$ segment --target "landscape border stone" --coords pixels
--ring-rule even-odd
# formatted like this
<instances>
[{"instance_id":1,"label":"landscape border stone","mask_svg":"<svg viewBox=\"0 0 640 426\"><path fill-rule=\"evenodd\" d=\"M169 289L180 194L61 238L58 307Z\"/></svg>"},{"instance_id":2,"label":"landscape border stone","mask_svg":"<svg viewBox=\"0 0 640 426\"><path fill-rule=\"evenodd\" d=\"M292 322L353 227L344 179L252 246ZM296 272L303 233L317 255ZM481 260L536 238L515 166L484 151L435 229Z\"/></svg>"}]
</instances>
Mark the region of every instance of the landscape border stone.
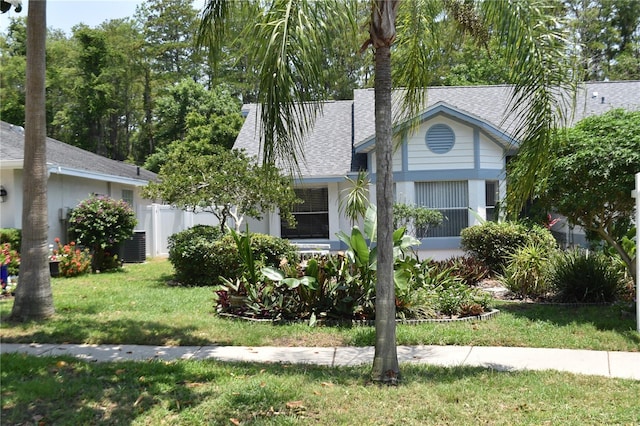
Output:
<instances>
[{"instance_id":1,"label":"landscape border stone","mask_svg":"<svg viewBox=\"0 0 640 426\"><path fill-rule=\"evenodd\" d=\"M458 322L485 321L494 317L501 312L497 308L492 310L478 315L452 318L409 319L397 319L396 324L413 325L418 325L428 323L445 323ZM253 318L227 313L218 313L218 316L245 321L262 323L283 324L308 323L308 320L283 320L263 318ZM371 326L375 325L375 320L329 320L317 319L316 324L324 326L338 326L342 325L363 326Z\"/></svg>"}]
</instances>

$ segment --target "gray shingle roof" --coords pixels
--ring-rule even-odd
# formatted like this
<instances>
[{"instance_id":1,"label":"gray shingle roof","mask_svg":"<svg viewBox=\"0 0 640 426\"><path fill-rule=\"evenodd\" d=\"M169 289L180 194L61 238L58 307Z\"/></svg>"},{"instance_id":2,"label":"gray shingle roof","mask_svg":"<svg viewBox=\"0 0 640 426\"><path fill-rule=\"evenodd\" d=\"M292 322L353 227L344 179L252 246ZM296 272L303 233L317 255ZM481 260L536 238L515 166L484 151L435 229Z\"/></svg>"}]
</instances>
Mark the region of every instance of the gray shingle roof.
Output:
<instances>
[{"instance_id":1,"label":"gray shingle roof","mask_svg":"<svg viewBox=\"0 0 640 426\"><path fill-rule=\"evenodd\" d=\"M374 89L354 90L354 101L345 101L325 102L323 109L323 115L318 118L304 145L306 164L302 166L302 176L316 178L346 175L350 170L352 142L357 145L372 138L375 132L374 101ZM511 85L495 85L493 86L463 86L457 87L445 86L428 88L427 99L423 110L427 110L437 104L446 105L508 133L513 129L515 117L505 120L505 116L511 92ZM582 85L577 94L575 107L572 114L568 114L569 121L566 126L572 126L578 121L588 116L602 114L611 109L622 108L635 111L640 110L640 81L617 81L613 82L589 82ZM260 147L260 132L257 126L257 104L244 105L242 109L248 111L248 116L233 147L245 149L251 155L258 156ZM401 91L395 91L395 97L401 96Z\"/></svg>"},{"instance_id":2,"label":"gray shingle roof","mask_svg":"<svg viewBox=\"0 0 640 426\"><path fill-rule=\"evenodd\" d=\"M135 165L109 159L51 138L47 138L47 164L51 167L59 167L116 177L137 180L141 183L156 180L158 176L154 173L140 168ZM20 127L4 122L0 122L0 160L5 161L13 160L22 161L24 157L24 130Z\"/></svg>"},{"instance_id":3,"label":"gray shingle roof","mask_svg":"<svg viewBox=\"0 0 640 426\"><path fill-rule=\"evenodd\" d=\"M511 85L494 85L492 86L442 86L429 88L427 92L427 99L424 110L438 103L443 103L465 112L509 133L513 130L514 122L513 117L505 122L505 117L511 93ZM566 126L571 127L578 121L588 116L602 114L611 109L618 108L624 108L628 110L640 110L640 81L616 81L614 82L588 82L581 86L576 97L576 106L572 114L568 115L569 121ZM374 135L375 131L374 110L374 89L354 90L354 114L356 119L355 134L356 145Z\"/></svg>"},{"instance_id":4,"label":"gray shingle roof","mask_svg":"<svg viewBox=\"0 0 640 426\"><path fill-rule=\"evenodd\" d=\"M303 148L306 161L300 164L300 171L302 176L307 178L311 177L318 178L343 177L350 171L351 163L351 132L352 101L334 101L324 103L323 112L317 119L313 129L305 140ZM248 114L234 145L235 149L244 149L250 155L260 158L260 132L257 126L259 110L257 104L248 104L243 106L243 112Z\"/></svg>"}]
</instances>

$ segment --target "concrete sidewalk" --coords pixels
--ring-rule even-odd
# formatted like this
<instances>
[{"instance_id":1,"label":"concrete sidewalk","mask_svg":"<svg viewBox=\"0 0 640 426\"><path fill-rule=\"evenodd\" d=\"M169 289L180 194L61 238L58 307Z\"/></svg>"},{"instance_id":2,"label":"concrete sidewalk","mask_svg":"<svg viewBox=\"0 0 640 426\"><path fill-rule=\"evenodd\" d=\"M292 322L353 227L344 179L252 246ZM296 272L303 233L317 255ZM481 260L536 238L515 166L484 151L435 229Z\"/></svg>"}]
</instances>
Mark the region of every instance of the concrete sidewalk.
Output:
<instances>
[{"instance_id":1,"label":"concrete sidewalk","mask_svg":"<svg viewBox=\"0 0 640 426\"><path fill-rule=\"evenodd\" d=\"M38 356L53 356L68 355L91 362L165 360L204 360L260 362L302 364L314 364L328 366L350 366L371 363L374 355L374 347L254 347L232 346L179 346L101 345L48 344L19 344L1 343L0 354L17 352ZM459 366L477 366L502 371L533 370L556 370L580 374L640 380L640 352L624 352L535 348L465 346L398 346L398 362L425 364L448 367Z\"/></svg>"}]
</instances>

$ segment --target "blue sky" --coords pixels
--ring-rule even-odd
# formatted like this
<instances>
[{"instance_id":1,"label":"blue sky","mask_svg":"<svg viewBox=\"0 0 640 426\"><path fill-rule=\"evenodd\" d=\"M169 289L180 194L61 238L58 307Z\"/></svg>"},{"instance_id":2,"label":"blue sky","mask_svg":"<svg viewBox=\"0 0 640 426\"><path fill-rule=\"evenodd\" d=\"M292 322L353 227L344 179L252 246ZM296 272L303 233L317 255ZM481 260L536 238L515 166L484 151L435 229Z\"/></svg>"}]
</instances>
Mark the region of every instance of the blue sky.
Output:
<instances>
[{"instance_id":1,"label":"blue sky","mask_svg":"<svg viewBox=\"0 0 640 426\"><path fill-rule=\"evenodd\" d=\"M67 34L71 34L71 28L75 25L83 23L91 27L95 27L107 20L129 17L133 17L137 5L143 3L143 0L47 0L47 28L63 29ZM0 14L0 32L5 32L9 23L11 17L27 16L28 7L28 0L23 0L23 10L19 13L15 13L12 7L11 11L4 14ZM196 7L201 6L203 2L202 0L195 0Z\"/></svg>"}]
</instances>

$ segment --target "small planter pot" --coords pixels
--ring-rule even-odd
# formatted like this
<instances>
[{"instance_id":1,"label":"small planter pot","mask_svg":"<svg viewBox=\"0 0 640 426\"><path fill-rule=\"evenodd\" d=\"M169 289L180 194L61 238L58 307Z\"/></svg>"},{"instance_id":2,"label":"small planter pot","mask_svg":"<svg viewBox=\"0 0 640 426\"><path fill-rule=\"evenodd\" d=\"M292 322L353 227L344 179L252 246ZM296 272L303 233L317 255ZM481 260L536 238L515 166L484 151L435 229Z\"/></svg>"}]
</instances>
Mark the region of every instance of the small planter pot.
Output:
<instances>
[{"instance_id":1,"label":"small planter pot","mask_svg":"<svg viewBox=\"0 0 640 426\"><path fill-rule=\"evenodd\" d=\"M8 267L7 265L3 265L1 266L0 267L0 282L3 290L7 285L8 283Z\"/></svg>"},{"instance_id":2,"label":"small planter pot","mask_svg":"<svg viewBox=\"0 0 640 426\"><path fill-rule=\"evenodd\" d=\"M60 273L59 264L61 262L57 261L51 261L49 262L50 276L53 277L58 277Z\"/></svg>"}]
</instances>

